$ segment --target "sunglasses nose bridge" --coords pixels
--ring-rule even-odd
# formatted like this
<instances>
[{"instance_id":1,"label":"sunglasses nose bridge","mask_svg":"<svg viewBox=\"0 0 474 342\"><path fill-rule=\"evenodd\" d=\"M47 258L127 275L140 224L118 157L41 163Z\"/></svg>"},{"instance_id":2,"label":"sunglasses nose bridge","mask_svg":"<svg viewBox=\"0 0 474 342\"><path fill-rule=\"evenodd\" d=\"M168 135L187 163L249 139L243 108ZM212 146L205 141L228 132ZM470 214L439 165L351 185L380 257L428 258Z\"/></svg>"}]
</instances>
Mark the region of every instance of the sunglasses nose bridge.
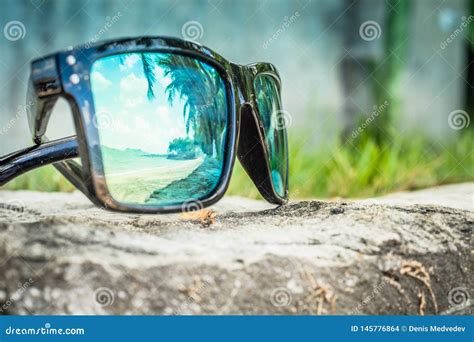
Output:
<instances>
[{"instance_id":1,"label":"sunglasses nose bridge","mask_svg":"<svg viewBox=\"0 0 474 342\"><path fill-rule=\"evenodd\" d=\"M253 83L254 75L252 69L245 65L235 65L235 69L234 69L238 86L239 90L240 100L242 111L246 107L253 109L253 105L255 98L253 88Z\"/></svg>"},{"instance_id":2,"label":"sunglasses nose bridge","mask_svg":"<svg viewBox=\"0 0 474 342\"><path fill-rule=\"evenodd\" d=\"M255 113L255 106L254 106L252 101L246 101L242 103L241 108L241 113L248 113L252 115L256 114Z\"/></svg>"},{"instance_id":3,"label":"sunglasses nose bridge","mask_svg":"<svg viewBox=\"0 0 474 342\"><path fill-rule=\"evenodd\" d=\"M242 104L241 106L248 110L255 111L255 99L256 99L254 91L253 92L252 82L247 82L246 86L243 88L244 90L242 93Z\"/></svg>"}]
</instances>

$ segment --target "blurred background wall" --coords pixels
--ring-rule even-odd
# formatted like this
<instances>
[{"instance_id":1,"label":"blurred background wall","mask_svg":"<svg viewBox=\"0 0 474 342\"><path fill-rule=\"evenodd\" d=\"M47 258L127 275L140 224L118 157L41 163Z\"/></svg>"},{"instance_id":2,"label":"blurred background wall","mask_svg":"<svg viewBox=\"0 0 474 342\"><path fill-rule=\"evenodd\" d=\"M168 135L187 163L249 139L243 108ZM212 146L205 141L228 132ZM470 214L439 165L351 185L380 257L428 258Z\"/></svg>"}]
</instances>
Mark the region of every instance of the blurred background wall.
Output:
<instances>
[{"instance_id":1,"label":"blurred background wall","mask_svg":"<svg viewBox=\"0 0 474 342\"><path fill-rule=\"evenodd\" d=\"M454 110L464 108L472 95L472 59L467 55L473 40L465 39L468 31L461 24L469 20L471 2L463 0L448 0L412 1L405 7L394 1L362 0L196 0L192 1L160 0L91 0L87 1L57 0L0 0L0 25L4 32L0 39L0 118L4 128L0 133L0 153L4 154L30 144L26 118L22 116L30 61L37 57L89 41L128 36L161 35L192 38L237 63L269 61L276 65L282 75L284 106L290 116L292 129L308 126L315 132L312 143L317 145L342 131L351 132L360 118L367 116L388 98L396 116L392 124L403 129L415 128L440 139L449 139L455 132L447 124L448 115ZM61 102L52 117L50 137L72 134L70 112Z\"/></svg>"}]
</instances>

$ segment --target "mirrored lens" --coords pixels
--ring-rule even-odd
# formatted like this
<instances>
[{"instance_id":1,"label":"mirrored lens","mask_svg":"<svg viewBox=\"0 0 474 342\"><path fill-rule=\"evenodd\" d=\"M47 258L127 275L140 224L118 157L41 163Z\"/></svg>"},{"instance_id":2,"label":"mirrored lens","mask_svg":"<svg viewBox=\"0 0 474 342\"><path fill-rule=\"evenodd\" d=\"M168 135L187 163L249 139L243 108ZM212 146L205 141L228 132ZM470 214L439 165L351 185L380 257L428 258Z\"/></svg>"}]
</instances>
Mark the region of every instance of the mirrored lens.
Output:
<instances>
[{"instance_id":1,"label":"mirrored lens","mask_svg":"<svg viewBox=\"0 0 474 342\"><path fill-rule=\"evenodd\" d=\"M260 117L264 127L266 137L265 137L269 159L272 180L275 191L280 197L285 197L287 186L288 154L286 127L286 119L285 114L282 110L278 87L274 78L268 75L260 75L255 78L254 85L257 105Z\"/></svg>"},{"instance_id":2,"label":"mirrored lens","mask_svg":"<svg viewBox=\"0 0 474 342\"><path fill-rule=\"evenodd\" d=\"M95 123L98 129L105 177L110 194L117 201L122 203L150 205L154 206L178 204L194 199L202 199L211 194L218 184L224 165L224 155L228 114L225 85L216 69L200 61L181 55L161 53L132 53L102 58L93 64L90 77L95 109Z\"/></svg>"}]
</instances>

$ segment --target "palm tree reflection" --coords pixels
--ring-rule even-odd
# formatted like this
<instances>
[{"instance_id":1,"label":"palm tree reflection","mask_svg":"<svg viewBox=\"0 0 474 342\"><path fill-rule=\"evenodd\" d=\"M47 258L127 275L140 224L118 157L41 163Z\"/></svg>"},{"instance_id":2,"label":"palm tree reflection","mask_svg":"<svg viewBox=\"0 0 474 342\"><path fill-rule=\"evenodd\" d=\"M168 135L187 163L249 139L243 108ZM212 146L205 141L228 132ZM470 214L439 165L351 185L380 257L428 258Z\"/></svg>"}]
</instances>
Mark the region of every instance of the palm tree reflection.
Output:
<instances>
[{"instance_id":1,"label":"palm tree reflection","mask_svg":"<svg viewBox=\"0 0 474 342\"><path fill-rule=\"evenodd\" d=\"M168 153L168 159L189 160L204 157L201 164L188 175L169 184L163 188L154 190L146 202L199 198L207 194L215 188L220 178L223 163L227 116L226 88L218 72L213 68L193 58L174 54L148 53L142 53L141 58L144 74L148 84L147 97L151 102L155 97L156 86L157 81L162 81L166 84L165 91L169 107L173 108L177 106L176 100L180 100L182 108L182 118L184 122L186 137L178 136L169 142Z\"/></svg>"},{"instance_id":2,"label":"palm tree reflection","mask_svg":"<svg viewBox=\"0 0 474 342\"><path fill-rule=\"evenodd\" d=\"M223 154L222 150L226 119L226 100L225 87L219 74L216 70L201 62L189 57L172 54L158 54L142 53L141 58L143 66L143 71L148 83L147 97L151 100L155 97L154 86L157 81L154 68L158 67L162 69L163 76L171 79L165 90L168 97L168 101L171 107L175 99L179 98L185 102L182 113L188 137L192 129L194 134L193 138L195 142L207 156L211 156L220 160Z\"/></svg>"}]
</instances>

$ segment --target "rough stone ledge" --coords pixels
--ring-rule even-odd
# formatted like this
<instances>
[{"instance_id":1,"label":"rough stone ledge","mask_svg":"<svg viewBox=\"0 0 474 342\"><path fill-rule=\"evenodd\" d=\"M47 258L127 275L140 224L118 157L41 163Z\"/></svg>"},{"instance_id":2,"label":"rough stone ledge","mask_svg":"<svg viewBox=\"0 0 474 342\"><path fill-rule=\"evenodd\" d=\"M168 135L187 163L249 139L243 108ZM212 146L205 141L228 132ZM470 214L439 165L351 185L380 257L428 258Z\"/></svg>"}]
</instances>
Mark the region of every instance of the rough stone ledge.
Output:
<instances>
[{"instance_id":1,"label":"rough stone ledge","mask_svg":"<svg viewBox=\"0 0 474 342\"><path fill-rule=\"evenodd\" d=\"M208 226L180 215L136 215L107 212L93 206L79 194L19 192L0 191L0 314L444 314L472 314L472 247L474 184L469 183L361 201L300 201L275 209L262 202L235 197L226 198L212 209L217 213L216 222Z\"/></svg>"}]
</instances>

